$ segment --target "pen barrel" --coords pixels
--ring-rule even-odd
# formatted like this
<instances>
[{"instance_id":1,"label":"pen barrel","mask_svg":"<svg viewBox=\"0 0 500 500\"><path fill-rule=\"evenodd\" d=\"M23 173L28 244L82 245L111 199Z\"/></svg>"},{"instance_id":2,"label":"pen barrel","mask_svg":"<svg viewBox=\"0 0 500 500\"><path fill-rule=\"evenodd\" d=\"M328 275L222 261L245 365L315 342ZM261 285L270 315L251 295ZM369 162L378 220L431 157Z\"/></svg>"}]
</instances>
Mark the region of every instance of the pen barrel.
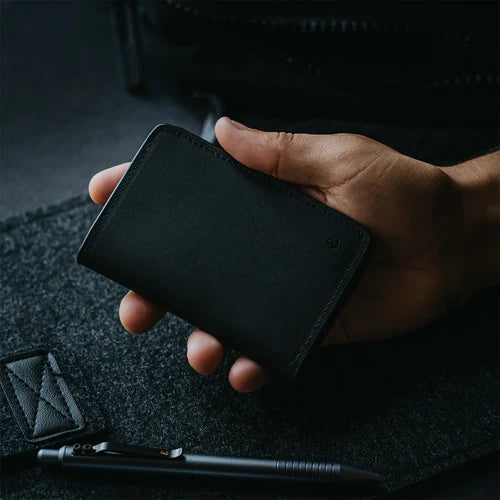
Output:
<instances>
[{"instance_id":1,"label":"pen barrel","mask_svg":"<svg viewBox=\"0 0 500 500\"><path fill-rule=\"evenodd\" d=\"M218 457L198 455L186 455L185 457L187 466L199 469L203 469L221 473L237 475L241 477L259 477L263 478L290 481L335 482L345 478L343 477L346 466L334 463L293 460L254 459L246 458L224 457Z\"/></svg>"},{"instance_id":2,"label":"pen barrel","mask_svg":"<svg viewBox=\"0 0 500 500\"><path fill-rule=\"evenodd\" d=\"M276 460L276 475L285 479L328 481L328 482L338 480L340 472L340 465L338 464L323 462L317 462L297 460Z\"/></svg>"},{"instance_id":3,"label":"pen barrel","mask_svg":"<svg viewBox=\"0 0 500 500\"><path fill-rule=\"evenodd\" d=\"M57 464L67 469L90 470L108 472L151 474L170 476L171 475L197 476L240 479L254 479L325 483L344 482L372 482L380 480L378 474L351 467L344 464L295 460L284 460L249 458L226 457L183 453L179 457L164 459L145 457L134 457L117 454L89 455L73 454L71 446L65 446L57 450L40 450L38 454L38 461L45 464Z\"/></svg>"}]
</instances>

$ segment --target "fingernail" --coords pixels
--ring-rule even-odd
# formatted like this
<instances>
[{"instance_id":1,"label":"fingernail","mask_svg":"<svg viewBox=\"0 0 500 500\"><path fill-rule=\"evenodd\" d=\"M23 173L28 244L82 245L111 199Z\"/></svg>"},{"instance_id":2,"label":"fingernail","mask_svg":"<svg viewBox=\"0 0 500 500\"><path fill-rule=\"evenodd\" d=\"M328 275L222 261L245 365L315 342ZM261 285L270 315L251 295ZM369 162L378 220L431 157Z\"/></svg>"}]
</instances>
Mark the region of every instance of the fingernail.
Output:
<instances>
[{"instance_id":1,"label":"fingernail","mask_svg":"<svg viewBox=\"0 0 500 500\"><path fill-rule=\"evenodd\" d=\"M234 127L235 127L240 130L248 130L249 127L248 127L241 123L237 121L230 119L230 120Z\"/></svg>"}]
</instances>

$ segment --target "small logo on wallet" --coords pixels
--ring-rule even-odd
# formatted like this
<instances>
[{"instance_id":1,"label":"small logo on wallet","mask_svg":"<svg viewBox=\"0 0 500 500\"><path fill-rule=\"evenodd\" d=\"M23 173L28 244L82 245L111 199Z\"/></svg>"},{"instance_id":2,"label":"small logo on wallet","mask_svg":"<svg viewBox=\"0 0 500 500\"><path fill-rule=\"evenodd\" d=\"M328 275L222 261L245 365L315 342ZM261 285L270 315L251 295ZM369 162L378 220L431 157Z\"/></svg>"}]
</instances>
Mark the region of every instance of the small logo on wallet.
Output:
<instances>
[{"instance_id":1,"label":"small logo on wallet","mask_svg":"<svg viewBox=\"0 0 500 500\"><path fill-rule=\"evenodd\" d=\"M332 235L328 237L327 242L328 247L332 249L337 250L340 248L340 240L339 240L334 236Z\"/></svg>"}]
</instances>

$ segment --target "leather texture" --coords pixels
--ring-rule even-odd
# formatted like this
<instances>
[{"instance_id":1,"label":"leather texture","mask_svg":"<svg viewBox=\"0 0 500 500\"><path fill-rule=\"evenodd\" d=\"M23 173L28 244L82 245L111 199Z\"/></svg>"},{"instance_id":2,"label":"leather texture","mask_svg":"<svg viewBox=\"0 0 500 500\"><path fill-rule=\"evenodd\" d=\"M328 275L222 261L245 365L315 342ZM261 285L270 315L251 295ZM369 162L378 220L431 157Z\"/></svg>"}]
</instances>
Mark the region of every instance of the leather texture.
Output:
<instances>
[{"instance_id":1,"label":"leather texture","mask_svg":"<svg viewBox=\"0 0 500 500\"><path fill-rule=\"evenodd\" d=\"M22 463L31 462L40 447L57 447L77 439L89 441L106 437L106 422L93 388L89 383L82 366L82 358L59 344L49 346L27 345L21 349L22 340L14 351L9 343L10 350L5 349L0 360L0 447L0 468L16 468ZM14 337L30 339L33 333L19 330Z\"/></svg>"},{"instance_id":2,"label":"leather texture","mask_svg":"<svg viewBox=\"0 0 500 500\"><path fill-rule=\"evenodd\" d=\"M131 289L218 338L227 345L250 357L275 373L294 378L314 344L318 344L338 309L368 248L369 235L359 224L304 194L290 185L241 165L225 152L181 129L161 124L153 130L91 228L79 252L78 262Z\"/></svg>"},{"instance_id":3,"label":"leather texture","mask_svg":"<svg viewBox=\"0 0 500 500\"><path fill-rule=\"evenodd\" d=\"M28 442L37 443L45 441L81 430L85 427L85 420L73 396L53 354L46 350L38 350L19 354L1 360L1 370L0 381L9 405L20 429Z\"/></svg>"}]
</instances>

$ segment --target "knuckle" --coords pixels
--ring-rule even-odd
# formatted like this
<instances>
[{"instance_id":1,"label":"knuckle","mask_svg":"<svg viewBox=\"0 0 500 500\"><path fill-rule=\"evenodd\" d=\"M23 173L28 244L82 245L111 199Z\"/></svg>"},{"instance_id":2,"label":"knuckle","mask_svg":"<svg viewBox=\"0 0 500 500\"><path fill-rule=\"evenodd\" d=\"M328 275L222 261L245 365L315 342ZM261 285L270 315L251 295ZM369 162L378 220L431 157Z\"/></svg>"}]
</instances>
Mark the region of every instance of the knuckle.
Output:
<instances>
[{"instance_id":1,"label":"knuckle","mask_svg":"<svg viewBox=\"0 0 500 500\"><path fill-rule=\"evenodd\" d=\"M286 161L286 156L291 144L295 141L295 134L288 132L274 132L268 137L272 143L272 147L274 150L274 156L273 167L271 173L272 176L279 178L281 169L281 165Z\"/></svg>"},{"instance_id":2,"label":"knuckle","mask_svg":"<svg viewBox=\"0 0 500 500\"><path fill-rule=\"evenodd\" d=\"M293 133L287 132L277 132L277 140L280 147L285 148L292 142L293 142L295 136Z\"/></svg>"},{"instance_id":3,"label":"knuckle","mask_svg":"<svg viewBox=\"0 0 500 500\"><path fill-rule=\"evenodd\" d=\"M369 145L373 141L365 136L358 134L344 133L335 134L336 140L337 138L339 148L344 150L346 152L353 152L362 150L366 149Z\"/></svg>"},{"instance_id":4,"label":"knuckle","mask_svg":"<svg viewBox=\"0 0 500 500\"><path fill-rule=\"evenodd\" d=\"M275 150L280 154L284 153L292 142L294 141L295 135L289 132L273 132L269 137Z\"/></svg>"}]
</instances>

